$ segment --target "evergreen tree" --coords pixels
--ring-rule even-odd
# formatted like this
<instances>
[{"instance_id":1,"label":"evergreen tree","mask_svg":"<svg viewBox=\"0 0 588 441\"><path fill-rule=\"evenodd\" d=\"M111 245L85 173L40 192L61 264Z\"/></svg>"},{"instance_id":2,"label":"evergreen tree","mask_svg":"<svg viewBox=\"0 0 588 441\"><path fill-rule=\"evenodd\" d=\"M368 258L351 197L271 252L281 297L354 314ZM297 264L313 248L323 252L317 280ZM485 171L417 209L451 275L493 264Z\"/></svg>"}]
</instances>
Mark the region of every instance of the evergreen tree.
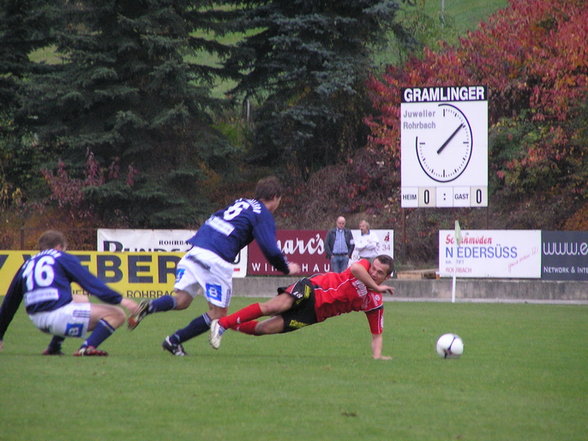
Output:
<instances>
[{"instance_id":1,"label":"evergreen tree","mask_svg":"<svg viewBox=\"0 0 588 441\"><path fill-rule=\"evenodd\" d=\"M55 26L56 17L52 15L47 0L0 0L0 201L1 205L10 206L14 199L27 198L23 187L30 187L32 182L40 180L40 175L31 172L31 166L39 164L41 157L35 146L26 126L18 125L16 121L23 84L31 74L49 71L53 66L31 61L28 54L52 43L51 29Z\"/></svg>"},{"instance_id":2,"label":"evergreen tree","mask_svg":"<svg viewBox=\"0 0 588 441\"><path fill-rule=\"evenodd\" d=\"M3 112L12 111L18 106L18 98L20 81L32 72L38 72L49 68L49 66L31 61L29 56L32 51L46 46L52 43L51 31L57 18L51 15L52 8L48 6L47 0L0 0L0 100Z\"/></svg>"},{"instance_id":3,"label":"evergreen tree","mask_svg":"<svg viewBox=\"0 0 588 441\"><path fill-rule=\"evenodd\" d=\"M247 1L245 8L240 1L231 1L240 11L239 23L251 33L239 45L239 50L225 62L227 68L244 72L243 77L233 92L242 95L245 99L256 98L261 104L255 115L254 158L271 164L286 158L297 165L305 177L314 169L339 160L354 150L365 145L367 131L362 120L370 107L364 85L371 70L371 49L387 40L390 31L404 42L408 40L401 26L394 20L401 0L330 0L318 2L306 0Z\"/></svg>"},{"instance_id":4,"label":"evergreen tree","mask_svg":"<svg viewBox=\"0 0 588 441\"><path fill-rule=\"evenodd\" d=\"M85 199L91 203L106 223L139 227L176 227L190 225L201 210L207 211L205 195L198 191L198 184L204 175L223 168L232 148L211 126L210 112L222 103L209 95L210 82L222 71L189 61L188 56L200 50L222 52L227 49L212 41L191 36L195 29L213 30L219 24L211 13L195 8L188 0L82 0L73 2L66 0L59 4L65 24L58 33L57 51L64 59L58 71L32 76L24 108L28 121L35 122L40 144L49 146L55 157L63 160L71 173L82 175L89 157L102 167L102 178L85 188Z\"/></svg>"}]
</instances>

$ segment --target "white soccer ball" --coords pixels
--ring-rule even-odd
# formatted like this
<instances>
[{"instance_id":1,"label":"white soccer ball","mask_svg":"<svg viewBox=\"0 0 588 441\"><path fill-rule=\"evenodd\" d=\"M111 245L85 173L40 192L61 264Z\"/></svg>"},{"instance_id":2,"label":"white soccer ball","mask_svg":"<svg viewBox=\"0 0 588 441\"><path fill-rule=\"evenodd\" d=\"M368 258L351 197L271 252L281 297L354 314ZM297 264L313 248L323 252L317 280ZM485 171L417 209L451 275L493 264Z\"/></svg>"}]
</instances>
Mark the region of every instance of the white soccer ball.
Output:
<instances>
[{"instance_id":1,"label":"white soccer ball","mask_svg":"<svg viewBox=\"0 0 588 441\"><path fill-rule=\"evenodd\" d=\"M452 333L448 333L441 336L437 341L436 350L439 355L444 358L459 358L463 354L464 346L462 339L457 335Z\"/></svg>"}]
</instances>

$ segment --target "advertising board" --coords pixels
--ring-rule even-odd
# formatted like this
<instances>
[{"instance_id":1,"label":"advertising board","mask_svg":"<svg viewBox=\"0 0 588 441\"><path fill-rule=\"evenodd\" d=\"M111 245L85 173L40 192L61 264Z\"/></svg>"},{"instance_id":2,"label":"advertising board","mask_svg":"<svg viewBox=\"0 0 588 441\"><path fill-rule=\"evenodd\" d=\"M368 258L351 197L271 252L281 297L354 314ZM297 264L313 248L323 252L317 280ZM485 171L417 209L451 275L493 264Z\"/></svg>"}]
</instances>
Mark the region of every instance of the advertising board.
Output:
<instances>
[{"instance_id":1,"label":"advertising board","mask_svg":"<svg viewBox=\"0 0 588 441\"><path fill-rule=\"evenodd\" d=\"M165 252L187 252L192 246L185 242L197 232L193 230L127 229L98 229L97 234L97 251L124 252L140 252L144 251ZM245 277L247 266L247 249L245 248L239 254L234 264L234 277Z\"/></svg>"},{"instance_id":2,"label":"advertising board","mask_svg":"<svg viewBox=\"0 0 588 441\"><path fill-rule=\"evenodd\" d=\"M588 232L584 231L542 231L541 238L542 257L541 266L541 278L547 280L588 280Z\"/></svg>"},{"instance_id":3,"label":"advertising board","mask_svg":"<svg viewBox=\"0 0 588 441\"><path fill-rule=\"evenodd\" d=\"M327 231L323 230L277 230L276 235L279 246L289 261L295 262L301 265L301 275L310 275L330 271L330 261L326 259L324 241ZM283 275L268 263L256 243L252 242L248 247L248 254L247 275ZM378 253L393 256L394 244L394 230L372 229L380 240L378 247ZM354 251L350 263L359 258L358 253ZM358 237L361 230L351 230L354 237Z\"/></svg>"},{"instance_id":4,"label":"advertising board","mask_svg":"<svg viewBox=\"0 0 588 441\"><path fill-rule=\"evenodd\" d=\"M132 298L153 298L172 293L177 263L184 253L150 252L131 253L127 252L112 253L108 252L98 252L70 251L69 253L77 257L82 265L104 282L124 296ZM0 294L3 295L7 292L10 282L24 261L38 252L35 251L5 251L0 253ZM75 294L84 294L83 290L77 285L73 283L71 291Z\"/></svg>"},{"instance_id":5,"label":"advertising board","mask_svg":"<svg viewBox=\"0 0 588 441\"><path fill-rule=\"evenodd\" d=\"M462 240L460 246L456 243L454 230L439 230L439 273L441 277L449 277L455 275L459 277L482 278L541 278L541 230L461 230Z\"/></svg>"}]
</instances>

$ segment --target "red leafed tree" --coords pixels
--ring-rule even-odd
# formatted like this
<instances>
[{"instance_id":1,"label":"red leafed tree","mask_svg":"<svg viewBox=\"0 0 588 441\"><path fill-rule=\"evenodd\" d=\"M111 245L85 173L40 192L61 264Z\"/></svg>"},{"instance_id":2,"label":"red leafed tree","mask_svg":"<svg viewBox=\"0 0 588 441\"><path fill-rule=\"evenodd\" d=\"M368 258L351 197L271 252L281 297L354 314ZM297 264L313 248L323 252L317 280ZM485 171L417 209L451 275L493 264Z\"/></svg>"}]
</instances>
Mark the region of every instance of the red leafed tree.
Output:
<instances>
[{"instance_id":1,"label":"red leafed tree","mask_svg":"<svg viewBox=\"0 0 588 441\"><path fill-rule=\"evenodd\" d=\"M85 170L81 178L72 177L68 171L65 163L61 159L57 164L57 168L55 172L45 169L41 172L51 191L50 199L56 202L57 206L68 219L78 225L85 221L94 222L96 214L92 205L87 202L84 192L89 188L103 186L106 182L120 177L120 165L117 158L106 168L102 168L93 153L89 151L86 158ZM133 186L137 171L133 166L129 166L126 177L126 183L129 188Z\"/></svg>"},{"instance_id":2,"label":"red leafed tree","mask_svg":"<svg viewBox=\"0 0 588 441\"><path fill-rule=\"evenodd\" d=\"M370 83L373 103L379 114L368 117L365 122L371 127L370 146L385 149L399 166L399 138L400 88L414 86L469 85L478 84L487 85L489 90L489 114L491 128L504 118L517 117L524 112L524 117L533 123L538 135L533 142L524 145L525 152L512 156L503 164L494 164L496 176L503 179L511 169L539 165L546 167L545 161L560 162L578 150L571 141L577 135L567 123L586 108L578 105L586 101L588 89L588 6L585 0L512 0L510 6L498 12L461 40L457 47L444 47L439 53L425 49L422 58L413 58L404 66L389 66L382 78L373 78Z\"/></svg>"}]
</instances>

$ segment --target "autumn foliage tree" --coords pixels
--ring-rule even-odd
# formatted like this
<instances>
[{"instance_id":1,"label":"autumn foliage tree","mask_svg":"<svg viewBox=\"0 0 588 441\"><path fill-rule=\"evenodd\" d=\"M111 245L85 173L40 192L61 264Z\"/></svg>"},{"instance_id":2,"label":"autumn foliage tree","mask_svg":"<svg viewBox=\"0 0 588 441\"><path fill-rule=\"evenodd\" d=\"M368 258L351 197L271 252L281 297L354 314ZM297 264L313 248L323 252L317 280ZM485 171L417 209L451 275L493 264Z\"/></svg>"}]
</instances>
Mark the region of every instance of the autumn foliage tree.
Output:
<instances>
[{"instance_id":1,"label":"autumn foliage tree","mask_svg":"<svg viewBox=\"0 0 588 441\"><path fill-rule=\"evenodd\" d=\"M124 178L125 184L132 187L139 171L130 165L121 177L120 160L116 157L107 168L101 167L94 154L88 150L86 156L84 177L77 178L70 173L64 161L59 160L55 171L42 168L41 173L50 191L49 200L54 201L62 213L71 224L80 226L86 223L90 225L96 222L96 209L93 205L92 201L87 198L87 193L93 188L100 187L106 183L117 179Z\"/></svg>"},{"instance_id":2,"label":"autumn foliage tree","mask_svg":"<svg viewBox=\"0 0 588 441\"><path fill-rule=\"evenodd\" d=\"M452 47L445 45L438 53L425 48L421 56L412 58L403 66L388 66L382 78L371 78L369 87L377 113L365 119L371 129L369 148L386 154L399 171L400 159L400 88L414 86L487 85L489 92L489 173L491 198L490 204L505 200L510 202L527 200L527 214L513 215L513 210L503 207L509 213L497 227L559 228L585 202L588 195L586 184L587 178L586 132L588 97L588 9L585 0L513 0L509 7L496 13ZM534 218L528 214L534 203L539 210L542 204L549 206Z\"/></svg>"}]
</instances>

